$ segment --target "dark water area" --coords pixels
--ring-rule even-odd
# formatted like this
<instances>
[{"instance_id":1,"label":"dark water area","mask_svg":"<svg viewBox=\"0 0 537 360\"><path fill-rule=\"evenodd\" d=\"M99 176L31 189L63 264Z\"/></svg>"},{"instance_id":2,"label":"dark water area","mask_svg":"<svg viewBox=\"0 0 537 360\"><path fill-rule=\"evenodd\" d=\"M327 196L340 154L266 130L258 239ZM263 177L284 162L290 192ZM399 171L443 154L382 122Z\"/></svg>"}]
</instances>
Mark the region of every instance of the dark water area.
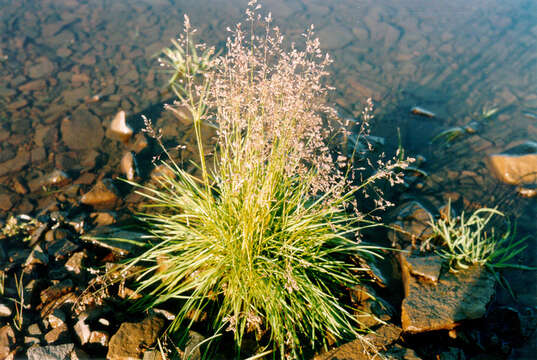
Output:
<instances>
[{"instance_id":1,"label":"dark water area","mask_svg":"<svg viewBox=\"0 0 537 360\"><path fill-rule=\"evenodd\" d=\"M404 0L271 0L262 2L289 39L297 39L309 24L314 24L322 45L334 58L329 81L337 89L330 97L344 116L359 116L366 99L372 97L376 109L372 129L373 135L385 137L387 151L395 149L400 142L410 156L423 155L427 160L420 167L430 175L417 187L411 187L405 196L421 198L440 206L450 199L462 208L474 209L480 206L498 207L517 222L520 235L533 235L528 248L520 257L524 264L537 267L537 199L518 196L515 185L504 184L493 176L485 161L487 155L498 153L527 141L537 142L537 1L531 0ZM128 147L107 136L107 128L117 112L124 109L133 128L141 127L141 113L151 117L167 138L187 143L192 133L162 109L162 104L172 98L166 87L167 76L158 66L156 57L182 29L183 15L188 13L201 39L219 48L227 35L225 29L243 18L246 1L200 0L0 0L0 223L11 214L38 213L55 194L42 189L40 181L57 168L71 175L80 195L100 178L121 176L120 161ZM516 296L516 304L537 305L537 285L535 272L508 271L506 275ZM451 143L430 142L438 133L456 127L462 132ZM412 114L410 108L418 106L434 113L434 118ZM503 289L497 294L499 303L512 304L514 300ZM497 108L497 113L485 120L482 113ZM125 200L126 207L140 199L129 195Z\"/></svg>"}]
</instances>

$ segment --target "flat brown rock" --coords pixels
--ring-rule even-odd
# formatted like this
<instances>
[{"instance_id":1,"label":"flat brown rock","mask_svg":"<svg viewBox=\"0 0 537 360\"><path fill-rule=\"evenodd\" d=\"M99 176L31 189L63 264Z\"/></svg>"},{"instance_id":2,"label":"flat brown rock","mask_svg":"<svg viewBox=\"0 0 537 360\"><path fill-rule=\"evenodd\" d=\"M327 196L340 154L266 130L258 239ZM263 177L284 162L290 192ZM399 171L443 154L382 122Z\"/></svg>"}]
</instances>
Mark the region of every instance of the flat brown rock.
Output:
<instances>
[{"instance_id":1,"label":"flat brown rock","mask_svg":"<svg viewBox=\"0 0 537 360\"><path fill-rule=\"evenodd\" d=\"M391 346L394 342L398 340L402 332L401 328L390 324L379 327L376 331L365 336L343 345L328 352L319 355L314 358L314 360L369 360L374 358L375 352L383 351L385 349Z\"/></svg>"},{"instance_id":2,"label":"flat brown rock","mask_svg":"<svg viewBox=\"0 0 537 360\"><path fill-rule=\"evenodd\" d=\"M107 357L108 360L116 360L139 359L142 357L143 349L152 346L156 340L165 323L162 318L155 316L151 316L144 319L143 321L135 323L122 323L118 331L110 339Z\"/></svg>"},{"instance_id":3,"label":"flat brown rock","mask_svg":"<svg viewBox=\"0 0 537 360\"><path fill-rule=\"evenodd\" d=\"M487 159L487 163L493 175L501 181L505 183L514 185L528 183L533 183L537 182L537 143L530 141L528 141L499 154L492 154Z\"/></svg>"},{"instance_id":4,"label":"flat brown rock","mask_svg":"<svg viewBox=\"0 0 537 360\"><path fill-rule=\"evenodd\" d=\"M0 163L0 176L19 171L26 167L30 162L31 156L30 152L29 152L24 149L19 149L18 153L17 153L16 157L4 162Z\"/></svg>"},{"instance_id":5,"label":"flat brown rock","mask_svg":"<svg viewBox=\"0 0 537 360\"><path fill-rule=\"evenodd\" d=\"M405 291L405 298L402 303L401 321L403 330L407 332L417 333L436 330L451 329L458 325L459 321L482 318L486 311L486 307L494 293L495 278L492 273L483 267L473 266L468 269L454 273L449 272L440 276L437 284L426 281L421 281L410 273L407 266L402 266L402 272Z\"/></svg>"},{"instance_id":6,"label":"flat brown rock","mask_svg":"<svg viewBox=\"0 0 537 360\"><path fill-rule=\"evenodd\" d=\"M401 253L401 260L405 262L404 266L408 267L410 274L426 279L434 283L437 283L441 272L442 264L443 263L442 258L436 255L422 256L407 256Z\"/></svg>"}]
</instances>

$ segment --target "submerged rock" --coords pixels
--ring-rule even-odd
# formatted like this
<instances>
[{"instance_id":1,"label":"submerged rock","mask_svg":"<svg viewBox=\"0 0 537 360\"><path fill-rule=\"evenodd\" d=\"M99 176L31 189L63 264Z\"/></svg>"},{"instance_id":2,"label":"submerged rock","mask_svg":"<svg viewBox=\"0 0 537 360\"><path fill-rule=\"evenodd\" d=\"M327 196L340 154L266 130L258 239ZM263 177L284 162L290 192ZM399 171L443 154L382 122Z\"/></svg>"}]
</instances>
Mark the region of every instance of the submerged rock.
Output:
<instances>
[{"instance_id":1,"label":"submerged rock","mask_svg":"<svg viewBox=\"0 0 537 360\"><path fill-rule=\"evenodd\" d=\"M127 180L131 181L134 179L135 175L139 174L139 173L135 156L133 152L130 151L125 153L121 160L120 164L121 172L126 176Z\"/></svg>"},{"instance_id":2,"label":"submerged rock","mask_svg":"<svg viewBox=\"0 0 537 360\"><path fill-rule=\"evenodd\" d=\"M0 163L0 176L19 171L26 167L30 163L31 157L31 153L23 148L19 148L19 150L14 158L12 158L4 162Z\"/></svg>"},{"instance_id":3,"label":"submerged rock","mask_svg":"<svg viewBox=\"0 0 537 360\"><path fill-rule=\"evenodd\" d=\"M520 186L516 188L516 191L519 196L527 198L532 198L537 196L537 184L531 184L524 186Z\"/></svg>"},{"instance_id":4,"label":"submerged rock","mask_svg":"<svg viewBox=\"0 0 537 360\"><path fill-rule=\"evenodd\" d=\"M84 194L81 198L80 202L83 204L92 206L98 208L114 207L120 200L118 191L111 179L104 179L97 182L95 186L88 192Z\"/></svg>"},{"instance_id":5,"label":"submerged rock","mask_svg":"<svg viewBox=\"0 0 537 360\"><path fill-rule=\"evenodd\" d=\"M53 63L49 59L45 57L39 58L37 63L28 67L27 68L27 73L30 78L35 79L41 78L45 77L49 75L53 72L55 67Z\"/></svg>"},{"instance_id":6,"label":"submerged rock","mask_svg":"<svg viewBox=\"0 0 537 360\"><path fill-rule=\"evenodd\" d=\"M85 109L78 109L73 113L72 118L64 118L61 123L61 131L63 142L70 148L76 150L95 148L100 146L104 135L104 131L98 118L87 110Z\"/></svg>"},{"instance_id":7,"label":"submerged rock","mask_svg":"<svg viewBox=\"0 0 537 360\"><path fill-rule=\"evenodd\" d=\"M528 141L498 154L489 155L487 159L487 164L494 176L504 183L515 185L533 183L537 182L537 143L532 141Z\"/></svg>"},{"instance_id":8,"label":"submerged rock","mask_svg":"<svg viewBox=\"0 0 537 360\"><path fill-rule=\"evenodd\" d=\"M72 181L71 177L63 171L58 169L56 169L49 173L37 178L30 181L28 185L32 192L36 191L44 187L54 186L55 187L60 187L66 185Z\"/></svg>"},{"instance_id":9,"label":"submerged rock","mask_svg":"<svg viewBox=\"0 0 537 360\"><path fill-rule=\"evenodd\" d=\"M420 107L416 106L414 107L412 107L410 111L411 111L412 114L423 116L427 117L432 118L436 117L436 114L430 111Z\"/></svg>"},{"instance_id":10,"label":"submerged rock","mask_svg":"<svg viewBox=\"0 0 537 360\"><path fill-rule=\"evenodd\" d=\"M321 43L323 48L327 50L332 50L342 48L349 44L354 40L354 36L351 31L343 26L336 24L332 25L328 25L320 30L318 34Z\"/></svg>"},{"instance_id":11,"label":"submerged rock","mask_svg":"<svg viewBox=\"0 0 537 360\"><path fill-rule=\"evenodd\" d=\"M412 274L407 262L402 258L401 265L405 294L405 298L402 303L401 319L403 331L415 333L437 330L445 330L454 328L463 320L479 319L485 315L486 307L494 293L495 279L493 274L484 267L474 266L456 273L448 272L440 276L436 284L429 281L424 281Z\"/></svg>"}]
</instances>

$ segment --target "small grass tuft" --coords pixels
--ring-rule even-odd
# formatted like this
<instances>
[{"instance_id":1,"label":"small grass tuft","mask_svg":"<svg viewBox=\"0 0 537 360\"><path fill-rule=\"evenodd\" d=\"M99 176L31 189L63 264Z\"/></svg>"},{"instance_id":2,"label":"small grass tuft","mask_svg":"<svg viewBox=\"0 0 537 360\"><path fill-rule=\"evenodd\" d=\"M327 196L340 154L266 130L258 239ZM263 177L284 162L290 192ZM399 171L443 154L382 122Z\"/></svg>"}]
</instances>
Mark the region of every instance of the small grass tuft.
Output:
<instances>
[{"instance_id":1,"label":"small grass tuft","mask_svg":"<svg viewBox=\"0 0 537 360\"><path fill-rule=\"evenodd\" d=\"M494 216L505 216L495 208L481 208L473 212L468 219L463 211L460 217L451 217L449 206L446 216L437 220L431 219L430 224L434 233L433 238L438 237L443 241L444 247L437 252L449 261L450 267L453 271L467 268L472 265L479 265L486 266L492 269L513 268L527 270L535 270L530 267L509 262L527 248L525 244L528 237L523 237L517 240L515 228L510 226L501 236L497 236L494 227L490 227L489 223Z\"/></svg>"}]
</instances>

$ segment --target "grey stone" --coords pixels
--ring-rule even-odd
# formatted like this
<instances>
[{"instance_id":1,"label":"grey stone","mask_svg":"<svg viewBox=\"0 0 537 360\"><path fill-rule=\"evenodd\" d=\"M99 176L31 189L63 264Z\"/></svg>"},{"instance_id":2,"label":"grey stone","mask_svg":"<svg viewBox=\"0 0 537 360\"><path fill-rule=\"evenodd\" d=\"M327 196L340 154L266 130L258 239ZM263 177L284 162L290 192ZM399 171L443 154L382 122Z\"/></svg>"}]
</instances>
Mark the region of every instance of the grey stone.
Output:
<instances>
[{"instance_id":1,"label":"grey stone","mask_svg":"<svg viewBox=\"0 0 537 360\"><path fill-rule=\"evenodd\" d=\"M30 347L27 352L28 360L69 360L73 351L75 346L72 342L68 344L56 345L52 345L41 347Z\"/></svg>"},{"instance_id":2,"label":"grey stone","mask_svg":"<svg viewBox=\"0 0 537 360\"><path fill-rule=\"evenodd\" d=\"M406 262L406 265L412 275L421 277L430 281L434 283L437 283L441 270L443 262L442 258L436 255L422 256L406 256L405 254L401 254L401 259Z\"/></svg>"},{"instance_id":3,"label":"grey stone","mask_svg":"<svg viewBox=\"0 0 537 360\"><path fill-rule=\"evenodd\" d=\"M403 357L399 358L380 356L378 356L379 349L384 349L392 347L399 338L402 332L401 328L391 324L387 324L380 327L374 332L336 348L332 350L314 357L314 360L368 360L377 358L398 359L402 359Z\"/></svg>"}]
</instances>

